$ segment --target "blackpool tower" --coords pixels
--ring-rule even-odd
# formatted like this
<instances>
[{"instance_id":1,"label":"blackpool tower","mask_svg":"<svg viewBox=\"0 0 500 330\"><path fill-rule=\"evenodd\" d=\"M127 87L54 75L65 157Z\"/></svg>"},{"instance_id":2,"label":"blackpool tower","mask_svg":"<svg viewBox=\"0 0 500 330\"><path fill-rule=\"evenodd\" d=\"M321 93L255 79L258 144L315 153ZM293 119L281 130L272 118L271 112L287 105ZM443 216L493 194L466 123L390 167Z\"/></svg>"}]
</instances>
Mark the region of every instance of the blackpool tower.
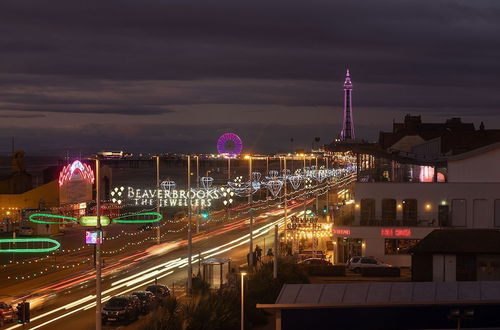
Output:
<instances>
[{"instance_id":1,"label":"blackpool tower","mask_svg":"<svg viewBox=\"0 0 500 330\"><path fill-rule=\"evenodd\" d=\"M341 141L351 140L355 140L355 136L353 116L352 107L352 84L350 76L349 70L347 69L344 85L344 107L342 128L341 135Z\"/></svg>"}]
</instances>

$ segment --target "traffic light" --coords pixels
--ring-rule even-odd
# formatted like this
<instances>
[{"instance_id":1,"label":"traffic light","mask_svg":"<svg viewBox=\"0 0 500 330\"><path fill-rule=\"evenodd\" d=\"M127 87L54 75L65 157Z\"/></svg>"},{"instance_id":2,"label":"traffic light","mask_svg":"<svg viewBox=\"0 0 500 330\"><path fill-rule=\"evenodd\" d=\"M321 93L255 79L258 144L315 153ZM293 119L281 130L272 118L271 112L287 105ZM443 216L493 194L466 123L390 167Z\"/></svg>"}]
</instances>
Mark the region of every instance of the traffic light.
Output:
<instances>
[{"instance_id":1,"label":"traffic light","mask_svg":"<svg viewBox=\"0 0 500 330\"><path fill-rule=\"evenodd\" d=\"M29 323L30 321L30 304L29 302L25 302L24 304L25 318L25 323Z\"/></svg>"},{"instance_id":2,"label":"traffic light","mask_svg":"<svg viewBox=\"0 0 500 330\"><path fill-rule=\"evenodd\" d=\"M207 210L203 210L201 213L202 220L203 219L208 219L209 217L209 212Z\"/></svg>"},{"instance_id":3,"label":"traffic light","mask_svg":"<svg viewBox=\"0 0 500 330\"><path fill-rule=\"evenodd\" d=\"M327 214L328 213L328 209L326 205L323 207L323 214Z\"/></svg>"},{"instance_id":4,"label":"traffic light","mask_svg":"<svg viewBox=\"0 0 500 330\"><path fill-rule=\"evenodd\" d=\"M20 302L16 307L16 309L18 320L17 322L21 324L29 323L30 321L30 303L28 302Z\"/></svg>"},{"instance_id":5,"label":"traffic light","mask_svg":"<svg viewBox=\"0 0 500 330\"><path fill-rule=\"evenodd\" d=\"M24 305L23 303L19 303L16 307L17 318L17 322L23 324L25 323L24 309Z\"/></svg>"}]
</instances>

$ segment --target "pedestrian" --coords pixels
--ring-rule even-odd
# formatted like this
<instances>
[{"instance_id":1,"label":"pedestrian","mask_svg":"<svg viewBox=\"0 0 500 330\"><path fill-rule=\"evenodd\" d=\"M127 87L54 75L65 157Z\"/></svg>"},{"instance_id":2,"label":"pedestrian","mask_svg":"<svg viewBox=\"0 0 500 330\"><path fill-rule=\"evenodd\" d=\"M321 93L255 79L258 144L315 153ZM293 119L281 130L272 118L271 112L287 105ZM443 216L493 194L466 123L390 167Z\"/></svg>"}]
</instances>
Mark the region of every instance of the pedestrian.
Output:
<instances>
[{"instance_id":1,"label":"pedestrian","mask_svg":"<svg viewBox=\"0 0 500 330\"><path fill-rule=\"evenodd\" d=\"M270 257L274 257L274 255L272 249L273 248L269 248L267 251L267 256Z\"/></svg>"},{"instance_id":2,"label":"pedestrian","mask_svg":"<svg viewBox=\"0 0 500 330\"><path fill-rule=\"evenodd\" d=\"M255 252L257 259L257 261L261 261L262 251L262 249L257 245L256 244Z\"/></svg>"}]
</instances>

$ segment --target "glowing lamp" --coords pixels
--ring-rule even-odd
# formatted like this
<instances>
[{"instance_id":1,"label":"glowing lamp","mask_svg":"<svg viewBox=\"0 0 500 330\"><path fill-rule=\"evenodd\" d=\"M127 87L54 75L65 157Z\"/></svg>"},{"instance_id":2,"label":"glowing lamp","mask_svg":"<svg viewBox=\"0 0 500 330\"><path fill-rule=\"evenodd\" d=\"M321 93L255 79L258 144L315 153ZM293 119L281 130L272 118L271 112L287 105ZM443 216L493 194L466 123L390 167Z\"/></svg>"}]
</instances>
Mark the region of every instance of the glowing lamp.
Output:
<instances>
[{"instance_id":1,"label":"glowing lamp","mask_svg":"<svg viewBox=\"0 0 500 330\"><path fill-rule=\"evenodd\" d=\"M84 216L79 219L79 221L80 225L85 226L89 226L96 227L97 225L97 216ZM109 225L111 221L109 217L105 216L100 216L100 220L101 226L107 226Z\"/></svg>"},{"instance_id":2,"label":"glowing lamp","mask_svg":"<svg viewBox=\"0 0 500 330\"><path fill-rule=\"evenodd\" d=\"M60 243L54 239L46 238L9 238L7 239L0 239L0 248L0 253L40 253L51 252L56 250L60 248ZM39 248L33 247L34 243L42 243L42 247ZM9 248L5 249L1 247L3 243L9 243ZM27 247L29 243L32 248L24 248L20 247L24 242ZM54 245L49 247L48 247L43 243L48 243ZM13 244L18 244L17 246Z\"/></svg>"}]
</instances>

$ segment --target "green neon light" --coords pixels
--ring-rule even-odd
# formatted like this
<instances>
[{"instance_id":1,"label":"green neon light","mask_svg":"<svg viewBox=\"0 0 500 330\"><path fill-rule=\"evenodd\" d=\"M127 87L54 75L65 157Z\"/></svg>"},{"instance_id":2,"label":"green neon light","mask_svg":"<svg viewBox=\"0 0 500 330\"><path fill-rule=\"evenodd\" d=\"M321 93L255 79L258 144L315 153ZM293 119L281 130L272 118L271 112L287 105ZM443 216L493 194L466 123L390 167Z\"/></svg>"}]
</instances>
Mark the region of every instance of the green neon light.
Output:
<instances>
[{"instance_id":1,"label":"green neon light","mask_svg":"<svg viewBox=\"0 0 500 330\"><path fill-rule=\"evenodd\" d=\"M5 243L51 243L55 245L53 247L43 248L15 248L9 247L8 249L4 249L0 247L0 253L36 253L51 252L57 250L61 246L59 242L53 239L45 238L10 238L8 239L0 239L0 244Z\"/></svg>"},{"instance_id":2,"label":"green neon light","mask_svg":"<svg viewBox=\"0 0 500 330\"><path fill-rule=\"evenodd\" d=\"M150 223L162 221L163 217L160 213L154 212L143 212L145 213L140 213L128 215L121 216L117 218L113 219L113 222L118 223ZM133 220L127 218L136 217L138 216L156 216L156 218L150 219L139 219Z\"/></svg>"},{"instance_id":3,"label":"green neon light","mask_svg":"<svg viewBox=\"0 0 500 330\"><path fill-rule=\"evenodd\" d=\"M79 219L79 221L80 225L85 226L89 226L96 227L97 225L97 216L84 216ZM100 222L101 226L107 226L111 223L111 219L107 216L100 216Z\"/></svg>"},{"instance_id":4,"label":"green neon light","mask_svg":"<svg viewBox=\"0 0 500 330\"><path fill-rule=\"evenodd\" d=\"M52 214L38 213L34 213L29 216L29 219L31 222L45 224L67 224L76 223L77 219L73 217L64 216L60 215ZM36 218L47 218L56 219L71 220L69 221L51 221L35 219Z\"/></svg>"}]
</instances>

